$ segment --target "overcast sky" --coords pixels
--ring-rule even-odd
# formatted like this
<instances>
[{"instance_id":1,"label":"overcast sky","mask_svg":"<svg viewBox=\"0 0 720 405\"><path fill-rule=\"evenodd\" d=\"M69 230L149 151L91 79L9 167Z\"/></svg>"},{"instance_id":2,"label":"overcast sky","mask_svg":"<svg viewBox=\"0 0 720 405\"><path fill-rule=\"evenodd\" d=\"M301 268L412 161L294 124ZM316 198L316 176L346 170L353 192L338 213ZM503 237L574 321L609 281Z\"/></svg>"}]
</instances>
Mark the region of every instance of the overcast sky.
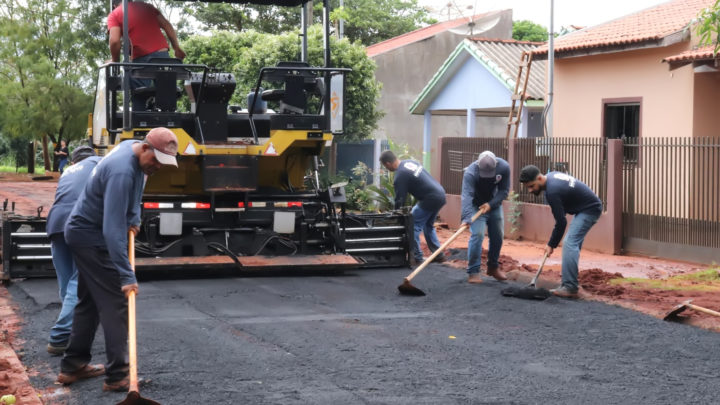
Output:
<instances>
[{"instance_id":1,"label":"overcast sky","mask_svg":"<svg viewBox=\"0 0 720 405\"><path fill-rule=\"evenodd\" d=\"M560 27L572 25L589 26L612 20L655 5L667 2L667 0L554 0L554 24L556 32ZM513 20L530 20L546 27L550 26L550 0L418 0L421 5L428 6L437 12L435 17L442 21L448 18L448 7L451 12L451 18L457 18L459 9L466 16L493 10L513 9Z\"/></svg>"}]
</instances>

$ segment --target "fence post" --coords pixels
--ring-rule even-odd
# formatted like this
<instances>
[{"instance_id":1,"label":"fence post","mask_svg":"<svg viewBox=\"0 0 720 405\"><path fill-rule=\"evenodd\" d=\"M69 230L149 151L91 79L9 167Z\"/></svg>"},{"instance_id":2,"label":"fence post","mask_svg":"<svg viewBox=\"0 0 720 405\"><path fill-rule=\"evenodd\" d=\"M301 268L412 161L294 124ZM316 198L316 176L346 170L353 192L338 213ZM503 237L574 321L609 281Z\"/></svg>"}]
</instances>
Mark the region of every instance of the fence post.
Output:
<instances>
[{"instance_id":1,"label":"fence post","mask_svg":"<svg viewBox=\"0 0 720 405\"><path fill-rule=\"evenodd\" d=\"M608 178L607 185L607 214L611 222L611 243L613 254L622 254L622 239L623 235L622 222L623 192L623 141L619 139L607 139L608 156L607 173Z\"/></svg>"},{"instance_id":2,"label":"fence post","mask_svg":"<svg viewBox=\"0 0 720 405\"><path fill-rule=\"evenodd\" d=\"M507 148L508 146L508 163L510 167L510 174L511 190L517 193L521 191L516 189L515 170L516 166L515 161L516 163L516 152L517 138L509 138Z\"/></svg>"}]
</instances>

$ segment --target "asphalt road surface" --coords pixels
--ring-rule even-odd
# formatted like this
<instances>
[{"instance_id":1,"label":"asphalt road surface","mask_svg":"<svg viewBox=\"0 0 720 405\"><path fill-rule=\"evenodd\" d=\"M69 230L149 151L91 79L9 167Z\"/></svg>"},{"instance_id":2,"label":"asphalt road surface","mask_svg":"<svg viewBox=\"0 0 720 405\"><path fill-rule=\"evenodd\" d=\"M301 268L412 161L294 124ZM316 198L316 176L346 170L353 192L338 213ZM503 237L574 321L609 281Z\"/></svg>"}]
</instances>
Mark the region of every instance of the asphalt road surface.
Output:
<instances>
[{"instance_id":1,"label":"asphalt road surface","mask_svg":"<svg viewBox=\"0 0 720 405\"><path fill-rule=\"evenodd\" d=\"M412 282L429 294L425 297L399 296L397 289L408 269L351 271L315 276L235 277L141 281L138 302L139 374L145 380L140 389L142 396L167 404L481 404L489 403L618 404L717 404L720 335L685 325L669 323L636 312L599 303L553 298L540 302L500 296L504 284L488 279L482 285L468 285L463 271L432 264ZM60 306L54 279L16 281L9 288L25 320L21 337L26 340L20 356L30 372L32 384L49 403L88 404L112 404L126 397L121 393L102 393L102 378L80 382L64 389L52 383L59 369L59 359L44 352L48 333ZM94 348L94 361L105 362L103 336L99 331Z\"/></svg>"}]
</instances>

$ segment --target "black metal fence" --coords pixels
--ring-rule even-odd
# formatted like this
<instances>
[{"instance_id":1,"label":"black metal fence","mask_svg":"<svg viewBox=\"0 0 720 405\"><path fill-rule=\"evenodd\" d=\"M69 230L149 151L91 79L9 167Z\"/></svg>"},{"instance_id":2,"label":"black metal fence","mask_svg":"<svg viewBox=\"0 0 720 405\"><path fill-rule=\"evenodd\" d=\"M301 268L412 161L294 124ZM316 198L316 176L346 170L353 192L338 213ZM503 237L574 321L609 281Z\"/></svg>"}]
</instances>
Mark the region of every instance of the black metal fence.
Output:
<instances>
[{"instance_id":1,"label":"black metal fence","mask_svg":"<svg viewBox=\"0 0 720 405\"><path fill-rule=\"evenodd\" d=\"M629 138L624 141L623 202L623 237L676 244L720 248L720 137L703 137L699 138Z\"/></svg>"},{"instance_id":2,"label":"black metal fence","mask_svg":"<svg viewBox=\"0 0 720 405\"><path fill-rule=\"evenodd\" d=\"M442 164L440 181L448 194L453 194L460 195L462 188L463 170L478 158L478 155L482 152L488 150L492 151L495 155L504 159L508 160L508 141L504 138L445 138L442 140L441 159Z\"/></svg>"},{"instance_id":3,"label":"black metal fence","mask_svg":"<svg viewBox=\"0 0 720 405\"><path fill-rule=\"evenodd\" d=\"M537 166L541 172L558 171L566 173L578 179L587 185L599 196L605 209L607 205L607 144L604 138L580 138L556 137L554 138L524 138L516 140L516 150L513 165L513 188L518 194L518 201L533 203L543 203L543 195L536 196L529 192L520 184L518 176L523 167L531 164Z\"/></svg>"}]
</instances>

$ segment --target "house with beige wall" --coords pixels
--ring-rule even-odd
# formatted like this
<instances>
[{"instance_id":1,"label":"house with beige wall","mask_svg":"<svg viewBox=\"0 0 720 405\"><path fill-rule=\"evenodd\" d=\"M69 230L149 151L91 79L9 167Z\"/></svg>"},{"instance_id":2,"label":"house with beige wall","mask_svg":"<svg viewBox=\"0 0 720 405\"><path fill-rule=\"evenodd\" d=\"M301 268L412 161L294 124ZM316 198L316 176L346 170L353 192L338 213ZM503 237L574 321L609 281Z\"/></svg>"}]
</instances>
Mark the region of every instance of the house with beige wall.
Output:
<instances>
[{"instance_id":1,"label":"house with beige wall","mask_svg":"<svg viewBox=\"0 0 720 405\"><path fill-rule=\"evenodd\" d=\"M608 22L570 33L555 40L553 124L552 135L559 137L605 137L609 139L625 137L692 137L713 135L718 110L714 106L720 91L720 73L713 69L699 69L689 64L683 66L667 63L678 55L694 50L698 42L691 21L696 18L700 10L713 4L715 0L674 0ZM535 58L547 58L548 46L534 50Z\"/></svg>"}]
</instances>

